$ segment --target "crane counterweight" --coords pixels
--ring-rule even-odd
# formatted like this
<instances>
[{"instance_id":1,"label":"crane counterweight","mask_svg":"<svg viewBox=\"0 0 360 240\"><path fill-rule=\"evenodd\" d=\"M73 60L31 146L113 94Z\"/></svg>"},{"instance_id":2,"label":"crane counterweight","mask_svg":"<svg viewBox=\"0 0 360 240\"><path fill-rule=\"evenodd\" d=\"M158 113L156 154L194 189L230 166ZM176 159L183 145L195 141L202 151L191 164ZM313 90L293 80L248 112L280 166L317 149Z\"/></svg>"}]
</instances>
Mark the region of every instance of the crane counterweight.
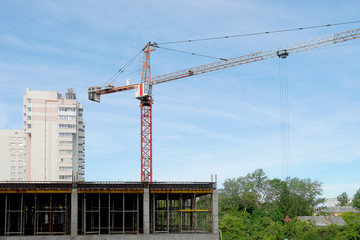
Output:
<instances>
[{"instance_id":1,"label":"crane counterweight","mask_svg":"<svg viewBox=\"0 0 360 240\"><path fill-rule=\"evenodd\" d=\"M97 87L90 87L88 90L88 99L95 102L100 103L100 95L96 93L98 92L95 92L101 88L99 87L95 86Z\"/></svg>"}]
</instances>

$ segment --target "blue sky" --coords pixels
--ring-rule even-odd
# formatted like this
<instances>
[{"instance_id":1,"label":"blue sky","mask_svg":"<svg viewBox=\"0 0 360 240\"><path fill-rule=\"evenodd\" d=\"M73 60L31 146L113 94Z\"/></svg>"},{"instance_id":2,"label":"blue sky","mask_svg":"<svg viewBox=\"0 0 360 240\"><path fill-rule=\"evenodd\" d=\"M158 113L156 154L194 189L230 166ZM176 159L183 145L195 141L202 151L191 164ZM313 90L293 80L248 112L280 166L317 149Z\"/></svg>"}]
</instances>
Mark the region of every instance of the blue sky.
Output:
<instances>
[{"instance_id":1,"label":"blue sky","mask_svg":"<svg viewBox=\"0 0 360 240\"><path fill-rule=\"evenodd\" d=\"M97 104L87 100L87 87L101 85L150 41L162 42L232 35L359 20L360 1L345 1L280 1L208 0L186 1L31 1L1 0L0 6L0 85L3 89L0 99L0 129L19 129L22 125L22 97L27 88L35 90L53 90L63 92L70 87L75 88L80 102L84 104L84 116L86 124L86 179L90 181L100 180L140 181L140 117L139 104L132 91L102 96L101 103ZM261 167L270 178L282 178L280 93L279 80L279 59L271 59L227 70L154 86L153 125L153 175L155 181L210 181L210 174L217 174L220 183L227 178L242 176ZM358 172L360 165L360 94L359 39L345 44L289 55L288 63L291 157L291 177L318 179L324 183L325 197L335 197L345 191L351 196L360 188ZM282 46L360 27L360 23L302 31L202 42L167 45L172 48L218 57L227 58ZM152 75L154 76L208 63L215 60L157 49L151 56ZM136 83L140 76L138 59L114 84L122 85L128 77Z\"/></svg>"}]
</instances>

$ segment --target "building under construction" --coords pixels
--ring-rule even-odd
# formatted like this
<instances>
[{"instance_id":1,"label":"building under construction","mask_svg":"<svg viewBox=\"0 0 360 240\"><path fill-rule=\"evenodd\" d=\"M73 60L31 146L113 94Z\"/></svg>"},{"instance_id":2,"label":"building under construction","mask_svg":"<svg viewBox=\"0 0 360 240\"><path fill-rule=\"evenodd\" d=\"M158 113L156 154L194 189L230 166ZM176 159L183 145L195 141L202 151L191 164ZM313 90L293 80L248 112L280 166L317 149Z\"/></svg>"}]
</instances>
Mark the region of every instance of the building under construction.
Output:
<instances>
[{"instance_id":1,"label":"building under construction","mask_svg":"<svg viewBox=\"0 0 360 240\"><path fill-rule=\"evenodd\" d=\"M182 183L162 182L82 182L75 183L67 182L0 182L0 236L8 237L13 236L26 236L32 238L40 237L54 239L161 239L194 239L205 240L218 239L218 194L215 182L186 182Z\"/></svg>"}]
</instances>

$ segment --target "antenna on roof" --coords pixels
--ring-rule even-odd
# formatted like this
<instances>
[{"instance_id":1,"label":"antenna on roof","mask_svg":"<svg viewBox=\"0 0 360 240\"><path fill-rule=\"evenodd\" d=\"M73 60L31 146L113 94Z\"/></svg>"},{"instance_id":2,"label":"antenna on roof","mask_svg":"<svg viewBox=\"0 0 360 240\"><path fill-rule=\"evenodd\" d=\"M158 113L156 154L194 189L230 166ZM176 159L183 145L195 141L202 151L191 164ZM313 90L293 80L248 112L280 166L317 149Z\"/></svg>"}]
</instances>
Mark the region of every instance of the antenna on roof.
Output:
<instances>
[{"instance_id":1,"label":"antenna on roof","mask_svg":"<svg viewBox=\"0 0 360 240\"><path fill-rule=\"evenodd\" d=\"M73 88L70 88L66 89L66 94L65 92L66 98L67 99L76 99L76 94L74 89Z\"/></svg>"}]
</instances>

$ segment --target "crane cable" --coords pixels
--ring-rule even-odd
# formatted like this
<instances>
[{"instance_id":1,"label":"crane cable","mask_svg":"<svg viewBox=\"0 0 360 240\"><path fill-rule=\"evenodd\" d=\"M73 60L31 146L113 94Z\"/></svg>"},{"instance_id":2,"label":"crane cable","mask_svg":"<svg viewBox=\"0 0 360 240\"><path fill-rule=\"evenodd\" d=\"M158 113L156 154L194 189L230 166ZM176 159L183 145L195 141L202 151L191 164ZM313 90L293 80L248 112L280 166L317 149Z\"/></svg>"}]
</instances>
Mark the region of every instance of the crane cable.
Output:
<instances>
[{"instance_id":1,"label":"crane cable","mask_svg":"<svg viewBox=\"0 0 360 240\"><path fill-rule=\"evenodd\" d=\"M282 160L282 174L284 179L290 177L290 167L291 162L290 143L290 124L289 101L289 83L288 79L287 60L287 55L285 56L279 56L279 70L280 94L281 130L281 138Z\"/></svg>"},{"instance_id":2,"label":"crane cable","mask_svg":"<svg viewBox=\"0 0 360 240\"><path fill-rule=\"evenodd\" d=\"M229 59L218 57L217 57L201 54L174 49L163 47L158 46L160 43L160 45L180 43L200 41L214 40L231 38L240 37L259 35L286 32L293 31L310 29L327 27L341 25L359 23L360 21L353 21L349 22L344 22L332 24L319 25L315 26L303 27L287 29L262 32L235 35L219 37L205 38L189 40L176 41L170 42L166 42L158 43L154 42L152 45L153 47L165 49L166 50L178 52L195 56L199 56L209 58L216 59L224 61L226 61ZM143 51L144 50L141 50L121 68L102 85L104 85L109 83L113 83L139 56Z\"/></svg>"},{"instance_id":3,"label":"crane cable","mask_svg":"<svg viewBox=\"0 0 360 240\"><path fill-rule=\"evenodd\" d=\"M191 52L189 52L181 50L168 48L160 46L159 45L173 44L180 43L185 43L201 41L215 40L242 37L260 35L278 33L294 31L305 30L311 29L328 27L342 25L350 24L359 23L360 21L352 21L350 22L345 22L330 24L312 26L295 28L279 30L270 31L253 33L243 34L234 35L228 36L216 37L204 38L189 40L185 40L169 42L159 42L161 43L154 42L152 45L153 47L160 48L167 50L186 54L203 57L227 61L227 59L225 58L217 57Z\"/></svg>"},{"instance_id":4,"label":"crane cable","mask_svg":"<svg viewBox=\"0 0 360 240\"><path fill-rule=\"evenodd\" d=\"M140 51L131 59L122 67L111 77L104 83L104 85L108 83L112 83L126 70L128 66L132 64L139 56L142 52L142 50Z\"/></svg>"},{"instance_id":5,"label":"crane cable","mask_svg":"<svg viewBox=\"0 0 360 240\"><path fill-rule=\"evenodd\" d=\"M227 59L225 58L216 57L212 56L206 55L190 52L174 49L163 47L161 47L156 44L152 45L157 48L165 49L166 50L178 52L187 54L192 55L204 57L220 60L227 61Z\"/></svg>"},{"instance_id":6,"label":"crane cable","mask_svg":"<svg viewBox=\"0 0 360 240\"><path fill-rule=\"evenodd\" d=\"M330 24L319 25L313 26L303 27L286 29L269 31L263 32L250 33L246 34L242 34L226 36L217 37L203 38L188 40L173 41L169 42L165 42L155 43L158 45L172 44L193 42L204 41L215 40L232 38L243 37L259 35L264 35L269 34L286 32L304 30L319 28L329 27L334 26L352 24L356 23L360 23L360 19L356 21L345 22Z\"/></svg>"}]
</instances>

